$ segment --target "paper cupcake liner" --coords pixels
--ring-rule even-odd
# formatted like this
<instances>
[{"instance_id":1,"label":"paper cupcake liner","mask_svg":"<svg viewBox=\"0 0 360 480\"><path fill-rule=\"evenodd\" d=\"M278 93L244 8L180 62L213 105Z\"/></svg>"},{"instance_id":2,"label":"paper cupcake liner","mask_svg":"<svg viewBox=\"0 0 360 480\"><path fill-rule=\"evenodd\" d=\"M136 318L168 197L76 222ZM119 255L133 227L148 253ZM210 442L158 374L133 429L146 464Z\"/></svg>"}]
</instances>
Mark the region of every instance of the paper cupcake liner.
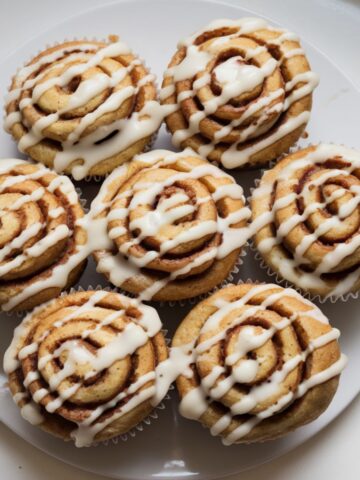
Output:
<instances>
[{"instance_id":1,"label":"paper cupcake liner","mask_svg":"<svg viewBox=\"0 0 360 480\"><path fill-rule=\"evenodd\" d=\"M161 402L153 408L149 415L142 420L135 426L126 433L116 436L110 439L94 443L90 446L106 445L113 444L117 444L121 441L125 442L134 438L138 433L143 431L148 426L150 426L153 421L158 419L159 417L158 411L164 410L166 407L166 402L171 399L171 393L174 389L174 385L171 383L167 394ZM99 284L95 286L90 285L86 288L82 286L73 287L67 292L62 292L60 296L64 296L70 293L83 292L91 290L99 291L100 290L104 290L109 292L120 293L123 295L117 288L109 286L104 287ZM171 340L168 336L168 329L162 328L161 330L165 338L166 345L168 346L171 344ZM124 295L132 298L127 295Z\"/></svg>"},{"instance_id":2,"label":"paper cupcake liner","mask_svg":"<svg viewBox=\"0 0 360 480\"><path fill-rule=\"evenodd\" d=\"M177 306L181 307L188 306L192 306L211 295L225 286L236 281L235 278L238 274L240 270L240 266L244 263L244 258L247 254L248 241L241 247L241 251L231 271L227 277L219 284L207 292L190 298L186 299L167 301L161 301L156 303L161 307L163 307L167 305L171 307Z\"/></svg>"},{"instance_id":3,"label":"paper cupcake liner","mask_svg":"<svg viewBox=\"0 0 360 480\"><path fill-rule=\"evenodd\" d=\"M268 276L275 278L276 283L287 288L292 288L304 297L313 302L318 302L322 304L328 301L331 303L335 303L339 301L347 302L350 299L355 299L359 298L360 291L352 292L351 291L341 295L332 295L322 296L319 294L314 294L301 288L295 284L284 278L269 265L262 256L255 245L253 238L248 241L250 250L254 253L254 257L262 269L266 272ZM277 160L270 162L269 169L273 168L280 160L293 153L295 153L311 146L317 145L318 144L309 142L304 146L293 146L288 153L281 155ZM262 176L267 169L262 169L260 178L255 178L254 185L250 190L250 194L247 198L247 203L251 206L251 200L254 190L259 186ZM334 145L340 145L344 147L348 147L346 145L332 142L325 142ZM353 146L347 148L353 148L356 150Z\"/></svg>"},{"instance_id":4,"label":"paper cupcake liner","mask_svg":"<svg viewBox=\"0 0 360 480\"><path fill-rule=\"evenodd\" d=\"M159 418L159 411L165 410L166 406L166 402L171 399L171 393L174 389L174 385L172 383L169 388L169 391L165 397L154 409L148 416L137 425L124 434L115 437L98 443L100 444L105 445L113 444L117 445L120 441L125 442L132 440L137 435ZM95 445L97 446L98 444L91 445L93 446Z\"/></svg>"},{"instance_id":5,"label":"paper cupcake liner","mask_svg":"<svg viewBox=\"0 0 360 480\"><path fill-rule=\"evenodd\" d=\"M6 317L12 318L16 317L16 319L20 319L25 316L30 312L29 310L13 311L6 311L0 310L0 313L4 315L5 313ZM14 327L15 329L15 324Z\"/></svg>"},{"instance_id":6,"label":"paper cupcake liner","mask_svg":"<svg viewBox=\"0 0 360 480\"><path fill-rule=\"evenodd\" d=\"M317 302L323 304L327 302L334 303L340 301L345 302L351 299L355 299L359 298L360 291L352 292L348 292L342 295L337 296L331 295L326 296L326 297L306 291L302 289L295 284L284 278L277 272L272 269L266 262L252 241L248 243L250 248L254 253L254 257L257 261L260 267L266 272L269 277L274 277L277 284L286 288L292 288L305 298L313 302Z\"/></svg>"},{"instance_id":7,"label":"paper cupcake liner","mask_svg":"<svg viewBox=\"0 0 360 480\"><path fill-rule=\"evenodd\" d=\"M79 201L79 202L83 208L85 213L87 213L89 209L87 206L87 200L83 195L82 189L80 187L76 186L75 185L75 190L78 195Z\"/></svg>"},{"instance_id":8,"label":"paper cupcake liner","mask_svg":"<svg viewBox=\"0 0 360 480\"><path fill-rule=\"evenodd\" d=\"M9 389L7 384L8 384L7 378L4 380L0 379L0 396L3 395L7 395L9 393Z\"/></svg>"}]
</instances>

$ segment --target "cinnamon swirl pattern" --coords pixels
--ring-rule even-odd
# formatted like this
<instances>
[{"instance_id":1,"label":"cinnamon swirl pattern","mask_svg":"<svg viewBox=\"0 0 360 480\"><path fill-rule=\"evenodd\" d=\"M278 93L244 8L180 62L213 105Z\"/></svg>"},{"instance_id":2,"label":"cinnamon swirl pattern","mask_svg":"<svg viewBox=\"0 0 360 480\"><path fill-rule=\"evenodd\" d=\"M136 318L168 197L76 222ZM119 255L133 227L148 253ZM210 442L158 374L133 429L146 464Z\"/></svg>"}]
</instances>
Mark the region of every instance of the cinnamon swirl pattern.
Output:
<instances>
[{"instance_id":1,"label":"cinnamon swirl pattern","mask_svg":"<svg viewBox=\"0 0 360 480\"><path fill-rule=\"evenodd\" d=\"M4 310L19 309L27 309L59 295L61 291L73 285L81 274L86 263L86 256L76 257L78 249L82 249L87 240L87 235L81 225L84 213L73 185L68 177L60 176L41 165L34 165L21 160L3 158L0 162L0 308Z\"/></svg>"},{"instance_id":2,"label":"cinnamon swirl pattern","mask_svg":"<svg viewBox=\"0 0 360 480\"><path fill-rule=\"evenodd\" d=\"M297 36L285 30L271 27L265 20L254 18L243 18L239 20L217 20L181 42L165 73L160 97L163 105L172 105L175 110L166 117L167 126L173 136L173 144L178 147L190 147L208 159L222 164L225 168L254 167L264 165L289 149L302 134L310 116L312 92L318 83L318 76L312 72Z\"/></svg>"},{"instance_id":3,"label":"cinnamon swirl pattern","mask_svg":"<svg viewBox=\"0 0 360 480\"><path fill-rule=\"evenodd\" d=\"M104 175L143 150L149 143L153 134L158 130L163 118L163 111L158 102L154 79L137 56L133 54L127 45L112 36L108 42L86 40L66 42L44 50L15 74L6 102L5 128L18 143L18 149L33 159L53 168L58 172L71 173L77 181L88 175Z\"/></svg>"},{"instance_id":4,"label":"cinnamon swirl pattern","mask_svg":"<svg viewBox=\"0 0 360 480\"><path fill-rule=\"evenodd\" d=\"M116 293L101 291L75 292L43 305L27 316L15 331L13 340L5 355L4 367L9 379L9 386L14 399L26 420L65 440L74 440L77 446L85 446L125 433L147 417L161 398L153 399L158 393L156 387L156 366L167 359L167 348L161 329L161 323L155 309Z\"/></svg>"},{"instance_id":5,"label":"cinnamon swirl pattern","mask_svg":"<svg viewBox=\"0 0 360 480\"><path fill-rule=\"evenodd\" d=\"M325 298L330 297L336 298L360 289L360 236L359 232L360 218L360 152L337 145L319 144L289 155L264 174L258 186L253 193L251 202L253 215L253 224L255 244L266 264L281 277L305 291Z\"/></svg>"},{"instance_id":6,"label":"cinnamon swirl pattern","mask_svg":"<svg viewBox=\"0 0 360 480\"><path fill-rule=\"evenodd\" d=\"M221 436L225 445L263 441L279 437L317 418L327 407L336 391L340 374L346 363L346 357L340 354L338 343L339 331L330 327L327 320L315 305L301 297L296 291L269 284L244 284L228 286L198 304L188 315L179 326L172 343L172 356L179 359L179 374L177 385L181 400L180 411L185 417L198 420L210 429L212 434Z\"/></svg>"},{"instance_id":7,"label":"cinnamon swirl pattern","mask_svg":"<svg viewBox=\"0 0 360 480\"><path fill-rule=\"evenodd\" d=\"M175 153L164 150L156 150L136 157L130 164L121 166L107 178L91 207L91 214L98 227L95 234L105 247L94 252L98 271L105 275L111 283L146 300L177 300L193 297L206 292L223 281L233 269L242 248L248 239L249 233L247 221L251 214L245 203L242 188L228 175L199 157L191 150Z\"/></svg>"}]
</instances>

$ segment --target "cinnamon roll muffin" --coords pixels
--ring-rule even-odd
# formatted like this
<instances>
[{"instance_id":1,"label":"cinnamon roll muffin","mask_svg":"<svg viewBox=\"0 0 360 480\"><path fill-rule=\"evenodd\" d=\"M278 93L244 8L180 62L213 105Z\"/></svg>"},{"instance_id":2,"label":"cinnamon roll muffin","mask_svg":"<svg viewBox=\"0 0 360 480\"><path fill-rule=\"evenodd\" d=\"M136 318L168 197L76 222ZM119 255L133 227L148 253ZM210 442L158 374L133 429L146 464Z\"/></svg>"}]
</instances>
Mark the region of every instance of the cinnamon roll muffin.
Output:
<instances>
[{"instance_id":1,"label":"cinnamon roll muffin","mask_svg":"<svg viewBox=\"0 0 360 480\"><path fill-rule=\"evenodd\" d=\"M20 310L29 309L60 294L62 290L68 288L77 282L86 264L87 252L87 233L83 227L84 213L74 186L68 177L60 176L41 165L35 165L19 159L0 159L0 310Z\"/></svg>"},{"instance_id":2,"label":"cinnamon roll muffin","mask_svg":"<svg viewBox=\"0 0 360 480\"><path fill-rule=\"evenodd\" d=\"M209 291L224 280L232 270L242 249L248 238L247 222L251 211L246 207L242 188L228 175L199 157L191 150L175 153L164 150L156 150L136 157L133 161L120 167L106 179L91 207L90 214L98 226L96 234L98 238L97 245L102 244L94 253L98 271L104 274L112 284L145 300L178 300L193 297Z\"/></svg>"},{"instance_id":3,"label":"cinnamon roll muffin","mask_svg":"<svg viewBox=\"0 0 360 480\"><path fill-rule=\"evenodd\" d=\"M14 337L4 357L4 368L8 376L11 393L25 420L64 440L74 440L77 447L86 446L125 433L145 419L161 399L157 400L156 366L167 359L167 349L159 318L155 309L116 293L101 291L74 292L39 307L29 314L15 330Z\"/></svg>"},{"instance_id":4,"label":"cinnamon roll muffin","mask_svg":"<svg viewBox=\"0 0 360 480\"><path fill-rule=\"evenodd\" d=\"M108 41L79 40L61 43L43 51L17 72L13 79L6 102L5 128L18 143L19 150L37 161L54 168L58 172L70 173L77 181L87 176L104 175L143 150L149 143L162 122L162 113L158 104L154 78L138 57L132 53L128 46L111 35Z\"/></svg>"},{"instance_id":5,"label":"cinnamon roll muffin","mask_svg":"<svg viewBox=\"0 0 360 480\"><path fill-rule=\"evenodd\" d=\"M346 363L346 357L341 355L337 341L340 332L330 326L327 320L318 308L295 291L270 284L247 284L229 285L196 305L179 326L172 341L172 357L181 359L182 365L178 370L177 387L181 398L180 413L187 418L197 420L210 429L212 434L221 436L224 444L262 442L280 437L314 420L327 408L337 389L340 374ZM184 356L188 359L186 368Z\"/></svg>"},{"instance_id":6,"label":"cinnamon roll muffin","mask_svg":"<svg viewBox=\"0 0 360 480\"><path fill-rule=\"evenodd\" d=\"M166 118L166 124L172 135L174 145L178 147L190 147L209 160L217 162L229 169L244 167L258 167L266 164L288 150L303 133L310 116L312 93L318 82L318 76L312 72L304 51L301 47L298 37L289 31L270 26L265 20L256 18L242 18L238 20L217 20L180 42L177 51L171 60L164 76L161 94L161 100L164 105L173 106L173 110Z\"/></svg>"},{"instance_id":7,"label":"cinnamon roll muffin","mask_svg":"<svg viewBox=\"0 0 360 480\"><path fill-rule=\"evenodd\" d=\"M276 166L264 174L258 186L253 192L251 202L253 221L254 243L265 262L279 276L312 295L337 298L360 289L360 152L341 146L328 144L319 144L294 153L281 160Z\"/></svg>"}]
</instances>

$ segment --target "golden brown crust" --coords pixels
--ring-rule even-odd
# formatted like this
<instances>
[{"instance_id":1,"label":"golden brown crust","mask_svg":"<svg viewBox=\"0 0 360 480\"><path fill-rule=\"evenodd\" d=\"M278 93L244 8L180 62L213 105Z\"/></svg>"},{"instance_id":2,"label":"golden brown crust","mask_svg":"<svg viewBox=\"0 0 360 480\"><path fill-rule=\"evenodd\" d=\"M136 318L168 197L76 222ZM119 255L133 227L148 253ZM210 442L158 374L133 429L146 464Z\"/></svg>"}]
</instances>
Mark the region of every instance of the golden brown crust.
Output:
<instances>
[{"instance_id":1,"label":"golden brown crust","mask_svg":"<svg viewBox=\"0 0 360 480\"><path fill-rule=\"evenodd\" d=\"M19 88L23 89L19 97L9 101L6 107L6 115L15 115L17 111L21 118L9 124L8 129L17 143L26 135L37 122L45 120L48 116L60 113L60 117L42 129L42 138L36 143L21 149L33 159L53 169L56 155L69 151L87 136L98 132L98 138L93 139L93 150L100 141L104 144L108 141L101 136L101 130L106 131L114 124L113 131L107 131L106 138L113 136L120 127L115 125L117 121L125 120L139 113L147 102L157 99L155 82L150 78L146 81L149 72L140 60L129 70L129 65L138 59L133 53L126 53L105 58L79 75L71 75L69 82L63 85L52 85L39 96L36 91L45 82L54 80L58 77L92 59L98 50L111 45L111 41L107 42L81 40L62 43L43 51L29 62L21 72L28 68L29 72L14 76L10 89L10 96ZM105 175L143 150L150 142L157 128L152 132L126 146L110 156L105 156L89 166L87 176ZM126 72L118 82L103 89L96 95L86 100L86 94L81 105L69 110L68 105L73 93L77 92L84 86L84 82L93 80L97 76L105 75L110 77L122 72ZM99 115L77 134L80 124L87 115L93 115L113 95L125 94L128 89L133 89L132 95L124 95L124 101ZM81 151L78 157L55 169L71 175L76 166L83 165L84 161ZM41 63L33 72L30 68L43 60L50 55L50 62ZM51 56L60 52L64 51L58 58L51 61ZM32 98L32 103L21 106L21 102L25 103ZM27 81L30 87L25 88ZM76 139L70 140L76 134Z\"/></svg>"},{"instance_id":2,"label":"golden brown crust","mask_svg":"<svg viewBox=\"0 0 360 480\"><path fill-rule=\"evenodd\" d=\"M13 309L18 310L26 310L59 295L63 289L67 289L77 281L86 265L86 260L79 261L68 271L64 285L51 283L51 277L56 267L67 263L81 245L85 244L87 239L86 232L77 222L85 215L74 187L68 178L60 178L56 173L39 166L16 160L12 167L6 168L8 160L4 159L0 165L4 168L0 174L0 200L1 214L0 237L1 256L0 267L0 306L5 306L12 299L19 295L23 295L23 299ZM31 292L32 284L42 282L42 289ZM56 189L50 186L57 184Z\"/></svg>"},{"instance_id":3,"label":"golden brown crust","mask_svg":"<svg viewBox=\"0 0 360 480\"><path fill-rule=\"evenodd\" d=\"M177 110L166 117L166 123L169 130L174 136L175 143L182 148L189 147L205 155L207 159L223 164L226 168L259 167L268 163L287 151L301 136L306 126L307 119L290 128L291 122L306 112L310 112L312 104L311 93L317 82L309 78L301 78L303 73L312 75L308 61L298 40L286 39L277 44L284 32L271 28L264 28L242 34L241 27L218 28L205 32L192 40L190 47L180 46L168 65L169 73L183 61L187 54L186 48L193 48L194 44L202 52L209 54L211 58L205 69L198 72L194 61L194 77L177 80L174 74L166 73L162 85L164 93L162 100L163 105L177 105ZM242 58L239 62L244 66L248 65L266 68L272 60L278 62L277 67L263 79L262 83L236 97L232 97L213 112L212 110L203 117L204 106L216 100L222 92L222 87L216 76L216 68L228 61L228 59ZM287 108L282 106L288 99L291 93L305 86L309 81L309 94L300 95ZM239 151L239 160L226 161L224 156L233 146ZM190 126L190 117L200 116L201 120L197 130ZM199 88L194 88L194 82L202 80L206 75L210 75L210 81ZM289 130L278 138L276 132L287 125ZM256 145L273 136L272 140L259 149ZM235 122L227 132L221 133L224 127L229 126L231 122ZM184 140L180 133L188 129L189 133ZM264 102L263 108L254 108L257 102ZM248 149L249 153L241 159L240 155ZM299 75L299 80L292 86L291 82ZM172 89L169 94L165 93L168 89ZM210 141L212 148L207 150ZM184 93L191 91L191 96ZM292 50L298 54L292 55Z\"/></svg>"},{"instance_id":4,"label":"golden brown crust","mask_svg":"<svg viewBox=\"0 0 360 480\"><path fill-rule=\"evenodd\" d=\"M92 442L102 441L127 432L142 421L154 408L149 397L116 419L116 414L136 395L154 385L154 379L145 382L133 393L128 393L123 399L110 406L111 401L143 376L153 371L156 365L167 358L167 349L163 333L159 332L130 354L122 358L118 355L114 355L114 361L95 374L86 376L95 367L90 363L76 363L76 371L67 376L52 390L49 385L64 366L72 351L79 354L83 350L98 356L101 348L109 347L119 334L131 324L140 325L143 314L140 304L138 307L127 298L117 293L94 291L73 293L59 298L38 308L24 320L21 333L16 336L8 354L19 360L19 366L8 374L11 393L16 398L16 394L22 395L17 402L20 409L29 403L29 398L34 399L41 389L48 389L48 393L37 402L42 416L41 428L48 432L65 440L70 440L78 425L89 417L99 407L109 404L102 414L96 417L92 425L100 424L115 415L114 420L109 422L94 435ZM74 388L79 386L67 400L62 402L54 412L46 411L49 404L70 388ZM17 355L25 347L37 342L36 352L19 359ZM24 379L33 372L37 372L39 377L25 386ZM77 342L76 347L72 347L68 342ZM47 360L49 354L54 356ZM110 323L109 315L113 317Z\"/></svg>"},{"instance_id":5,"label":"golden brown crust","mask_svg":"<svg viewBox=\"0 0 360 480\"><path fill-rule=\"evenodd\" d=\"M117 286L133 294L142 294L152 287L156 281L166 280L163 286L155 291L151 298L155 300L177 300L193 297L209 291L227 277L233 268L246 240L247 211L241 189L232 178L224 174L220 170L188 152L175 155L171 152L157 151L148 153L154 157L150 163L147 156L139 156L124 168L115 172L101 192L104 208L97 218L112 217L107 223L107 234L112 241L113 249L94 251L95 260L98 264L98 270ZM188 207L192 212L179 219L167 221L162 225L162 215L161 204L172 198L176 195L184 195L186 199L171 208ZM238 227L238 237L236 241L230 240L235 246L221 258L216 256L216 252L223 245L227 227L221 232L219 225L221 220L234 215L234 221L229 224L232 228L233 237ZM159 186L155 201L150 203L146 200L132 208L133 198L139 191L141 185ZM155 214L153 222L159 221L162 226L150 235L141 236L141 222L148 222L145 217L150 214ZM141 262L149 252L155 253L160 251L166 242L175 242L172 248L148 261ZM210 196L221 190L225 186L234 187L237 193L220 195L216 201ZM200 233L188 240L177 242L177 239L196 227ZM121 263L112 262L112 268L104 269L102 265L113 254ZM128 269L133 268L117 283L115 272ZM197 169L204 168L204 174L191 174ZM188 175L182 180L176 180L176 175ZM137 228L130 226L131 222L140 222ZM201 261L208 253L210 259ZM116 211L125 213L116 217ZM172 161L165 160L174 156ZM113 232L120 232L116 236ZM210 223L211 229L207 229Z\"/></svg>"},{"instance_id":6,"label":"golden brown crust","mask_svg":"<svg viewBox=\"0 0 360 480\"><path fill-rule=\"evenodd\" d=\"M331 295L337 296L356 291L360 288L360 278L357 272L360 262L360 250L357 246L360 222L358 189L360 185L360 155L355 151L340 146L320 144L298 151L287 156L271 169L265 172L251 199L252 217L255 224L260 221L259 226L254 233L255 244L268 266L283 278L306 292L323 297ZM261 217L268 220L261 225Z\"/></svg>"},{"instance_id":7,"label":"golden brown crust","mask_svg":"<svg viewBox=\"0 0 360 480\"><path fill-rule=\"evenodd\" d=\"M293 319L289 325L279 330L264 343L241 358L240 362L247 358L260 363L255 378L248 382L237 382L220 398L211 402L198 421L211 429L226 414L230 412L230 408L248 395L251 389L267 383L277 370L281 371L284 364L306 350L310 342L331 331L331 327L313 316L314 305L304 300L295 292L273 285L262 285L249 284L229 285L201 302L187 315L178 328L173 338L172 347L179 347L195 343L195 347L224 331L225 336L205 350L205 354L196 356L192 368L195 374L191 377L180 375L177 380L177 386L181 399L200 385L199 379L204 379L214 368L225 367L225 359L237 352L236 341L240 333L250 326L256 335L262 334L286 319ZM245 434L236 439L235 443L246 443L270 440L284 435L318 417L327 407L336 391L338 383L338 375L310 389L299 399L284 406L280 411L256 424ZM336 339L318 348L308 355L305 361L298 364L279 382L278 387L254 405L248 415L234 415L228 426L219 434L225 438L238 428L273 406L285 395L296 390L303 381L328 368L340 358L340 351ZM244 305L240 302L234 309L222 314L218 324L209 330L201 330L211 316L220 309L219 305L233 304L245 297L249 298ZM277 299L267 306L250 311L255 307L265 303L271 296L283 292ZM214 384L216 388L225 377L223 373ZM234 367L227 367L226 376L232 374ZM236 318L243 318L238 324Z\"/></svg>"}]
</instances>

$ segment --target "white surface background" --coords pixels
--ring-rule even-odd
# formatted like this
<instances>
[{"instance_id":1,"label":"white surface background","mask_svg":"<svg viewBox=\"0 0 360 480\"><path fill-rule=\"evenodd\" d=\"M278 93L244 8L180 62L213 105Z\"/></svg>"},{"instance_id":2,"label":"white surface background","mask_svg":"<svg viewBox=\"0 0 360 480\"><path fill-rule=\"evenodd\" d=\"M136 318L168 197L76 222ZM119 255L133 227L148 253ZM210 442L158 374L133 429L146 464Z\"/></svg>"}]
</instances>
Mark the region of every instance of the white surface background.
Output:
<instances>
[{"instance_id":1,"label":"white surface background","mask_svg":"<svg viewBox=\"0 0 360 480\"><path fill-rule=\"evenodd\" d=\"M228 3L237 4L274 19L288 28L295 31L330 57L360 90L360 57L359 53L360 35L360 0L289 0L285 2L276 0L227 0ZM360 473L358 453L360 418L360 400L358 397L347 410L334 422L306 444L278 460L246 473L241 473L241 480L262 480L269 477L275 480L306 480L313 477L348 480L358 480ZM0 0L0 58L7 56L20 45L38 33L67 18L94 6L110 2L97 0ZM79 480L100 480L104 477L84 473L46 456L20 439L5 427L0 424L0 477L9 480L40 480L72 478Z\"/></svg>"}]
</instances>

